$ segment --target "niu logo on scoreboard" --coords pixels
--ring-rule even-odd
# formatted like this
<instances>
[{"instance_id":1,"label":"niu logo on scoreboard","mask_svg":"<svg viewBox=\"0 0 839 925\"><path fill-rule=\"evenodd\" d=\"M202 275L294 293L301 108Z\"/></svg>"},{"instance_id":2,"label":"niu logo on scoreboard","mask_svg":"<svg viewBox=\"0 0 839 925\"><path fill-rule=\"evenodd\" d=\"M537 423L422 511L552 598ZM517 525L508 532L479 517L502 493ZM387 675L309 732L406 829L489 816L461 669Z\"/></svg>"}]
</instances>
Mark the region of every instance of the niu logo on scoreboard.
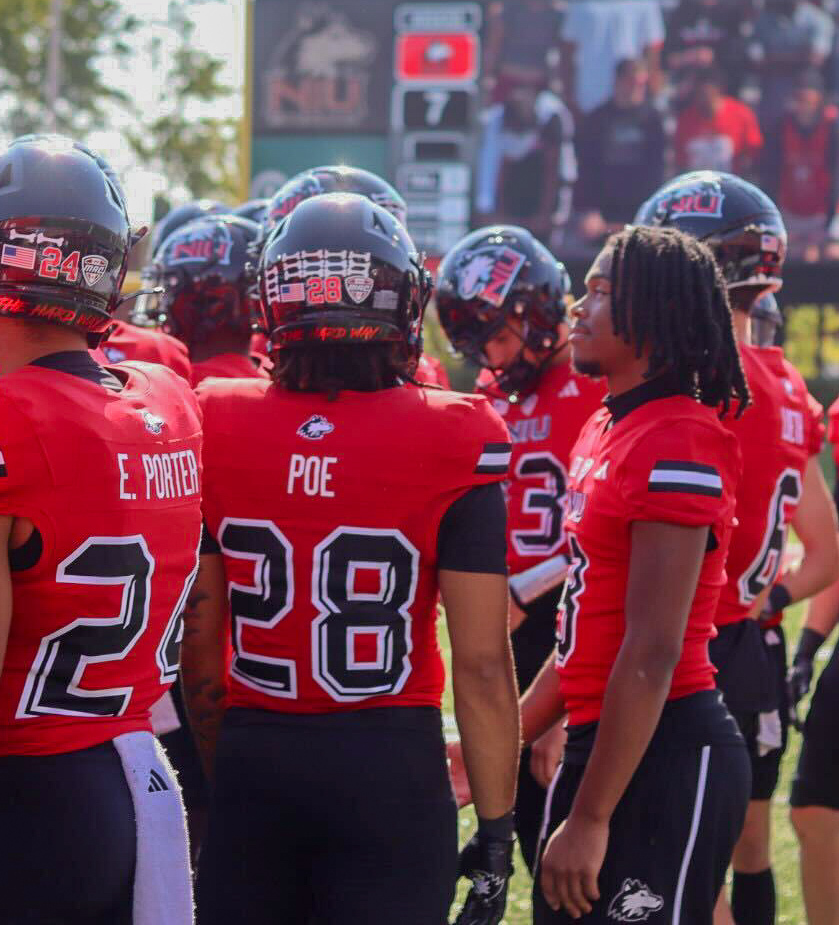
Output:
<instances>
[{"instance_id":1,"label":"niu logo on scoreboard","mask_svg":"<svg viewBox=\"0 0 839 925\"><path fill-rule=\"evenodd\" d=\"M475 35L468 32L458 33L411 33L400 35L397 40L395 69L397 79L404 82L417 81L473 81L477 73L477 44Z\"/></svg>"},{"instance_id":2,"label":"niu logo on scoreboard","mask_svg":"<svg viewBox=\"0 0 839 925\"><path fill-rule=\"evenodd\" d=\"M277 44L264 79L263 117L267 123L276 127L301 127L321 123L326 117L332 125L343 124L350 127L367 116L370 67L375 58L377 49L375 37L351 24L344 13L323 2L299 5L296 19Z\"/></svg>"}]
</instances>

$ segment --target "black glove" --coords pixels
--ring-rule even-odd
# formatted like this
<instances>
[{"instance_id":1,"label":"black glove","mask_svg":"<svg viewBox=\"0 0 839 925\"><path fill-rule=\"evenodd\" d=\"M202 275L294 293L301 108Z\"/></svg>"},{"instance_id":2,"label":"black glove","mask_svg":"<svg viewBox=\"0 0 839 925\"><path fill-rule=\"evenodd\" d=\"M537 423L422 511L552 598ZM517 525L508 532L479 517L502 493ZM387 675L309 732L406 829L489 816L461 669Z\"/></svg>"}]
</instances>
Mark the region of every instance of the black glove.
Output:
<instances>
[{"instance_id":1,"label":"black glove","mask_svg":"<svg viewBox=\"0 0 839 925\"><path fill-rule=\"evenodd\" d=\"M808 692L813 678L813 660L818 650L825 640L824 636L816 631L805 627L802 631L792 665L787 673L787 688L789 704L790 720L797 728L801 728L797 713L797 704Z\"/></svg>"},{"instance_id":2,"label":"black glove","mask_svg":"<svg viewBox=\"0 0 839 925\"><path fill-rule=\"evenodd\" d=\"M513 812L494 820L479 820L478 830L460 853L459 874L472 880L473 884L462 909L454 925L499 925L505 912L509 878L513 875L512 857L514 841L513 834Z\"/></svg>"}]
</instances>

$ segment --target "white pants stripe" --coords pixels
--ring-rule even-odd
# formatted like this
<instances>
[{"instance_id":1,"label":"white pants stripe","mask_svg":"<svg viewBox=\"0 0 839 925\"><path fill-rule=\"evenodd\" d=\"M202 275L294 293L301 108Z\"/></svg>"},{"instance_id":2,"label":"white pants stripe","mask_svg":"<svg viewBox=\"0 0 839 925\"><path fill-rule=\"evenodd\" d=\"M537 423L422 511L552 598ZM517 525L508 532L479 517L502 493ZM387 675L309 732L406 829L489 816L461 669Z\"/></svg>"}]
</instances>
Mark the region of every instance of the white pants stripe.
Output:
<instances>
[{"instance_id":1,"label":"white pants stripe","mask_svg":"<svg viewBox=\"0 0 839 925\"><path fill-rule=\"evenodd\" d=\"M706 789L711 746L706 745L701 748L698 781L690 831L682 861L674 899L672 925L680 925L684 888L698 832Z\"/></svg>"}]
</instances>

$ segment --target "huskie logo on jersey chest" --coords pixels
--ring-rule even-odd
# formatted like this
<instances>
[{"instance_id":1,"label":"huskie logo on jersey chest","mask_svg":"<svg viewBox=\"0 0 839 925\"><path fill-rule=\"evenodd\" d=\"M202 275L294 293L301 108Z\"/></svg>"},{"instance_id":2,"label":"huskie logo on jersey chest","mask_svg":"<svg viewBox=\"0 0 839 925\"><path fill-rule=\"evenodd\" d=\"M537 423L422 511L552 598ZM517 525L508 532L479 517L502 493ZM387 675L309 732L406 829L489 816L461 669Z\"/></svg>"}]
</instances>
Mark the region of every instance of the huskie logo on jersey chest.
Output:
<instances>
[{"instance_id":1,"label":"huskie logo on jersey chest","mask_svg":"<svg viewBox=\"0 0 839 925\"><path fill-rule=\"evenodd\" d=\"M334 425L321 415L313 415L302 424L301 424L296 433L300 436L310 440L321 440L325 435L334 431Z\"/></svg>"}]
</instances>

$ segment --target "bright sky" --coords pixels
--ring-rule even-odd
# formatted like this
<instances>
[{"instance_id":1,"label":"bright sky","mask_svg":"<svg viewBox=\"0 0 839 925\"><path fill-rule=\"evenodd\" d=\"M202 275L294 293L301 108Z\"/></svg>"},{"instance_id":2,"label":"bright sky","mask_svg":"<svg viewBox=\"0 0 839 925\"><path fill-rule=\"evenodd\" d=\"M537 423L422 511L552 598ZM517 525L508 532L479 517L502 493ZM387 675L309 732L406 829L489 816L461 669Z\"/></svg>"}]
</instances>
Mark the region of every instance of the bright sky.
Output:
<instances>
[{"instance_id":1,"label":"bright sky","mask_svg":"<svg viewBox=\"0 0 839 925\"><path fill-rule=\"evenodd\" d=\"M224 79L234 91L228 99L213 105L213 114L237 117L241 115L244 72L244 0L204 0L195 6L194 17L197 26L194 36L195 44L226 61ZM148 171L139 163L122 138L119 131L119 117L116 113L114 127L92 134L86 141L102 152L120 173L124 182L132 222L140 224L150 221L153 193L166 187L163 177ZM129 93L140 107L150 110L159 107L161 94L164 90L165 67L144 54L128 72L114 71L109 77L114 85ZM172 41L169 30L153 24L165 22L168 0L143 0L134 7L137 14L142 9L142 17L149 31L154 30L164 43ZM180 199L187 199L185 191L180 191Z\"/></svg>"}]
</instances>

